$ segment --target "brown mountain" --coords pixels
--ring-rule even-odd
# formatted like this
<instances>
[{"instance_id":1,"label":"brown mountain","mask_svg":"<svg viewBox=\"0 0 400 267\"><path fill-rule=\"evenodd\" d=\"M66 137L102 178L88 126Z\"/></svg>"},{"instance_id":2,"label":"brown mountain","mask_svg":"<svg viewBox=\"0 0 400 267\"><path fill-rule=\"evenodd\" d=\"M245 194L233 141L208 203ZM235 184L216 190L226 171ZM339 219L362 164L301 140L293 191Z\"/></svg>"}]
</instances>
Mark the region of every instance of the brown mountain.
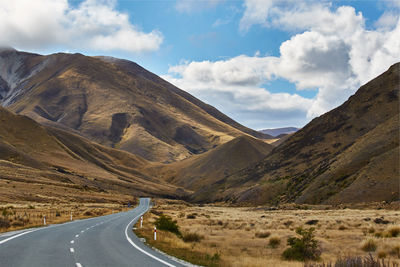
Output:
<instances>
[{"instance_id":1,"label":"brown mountain","mask_svg":"<svg viewBox=\"0 0 400 267\"><path fill-rule=\"evenodd\" d=\"M261 138L269 138L269 136L247 128L237 123L220 112L130 61L101 57L89 57L78 54L54 54L46 56L21 52L13 50L2 50L0 54L0 100L3 106L17 113L26 115L45 125L52 125L60 128L71 129L95 142L134 153L152 161L169 162L183 159L193 154L201 153L244 134L248 134Z\"/></svg>"},{"instance_id":2,"label":"brown mountain","mask_svg":"<svg viewBox=\"0 0 400 267\"><path fill-rule=\"evenodd\" d=\"M340 203L374 201L393 201L399 199L399 105L400 63L396 63L387 71L363 86L341 106L313 120L277 147L259 163L235 173L197 191L192 198L196 201L228 200L233 202L259 204L264 203L294 202L301 203Z\"/></svg>"},{"instance_id":3,"label":"brown mountain","mask_svg":"<svg viewBox=\"0 0 400 267\"><path fill-rule=\"evenodd\" d=\"M153 174L161 179L178 186L181 186L187 189L195 191L207 185L214 183L227 175L232 174L259 161L272 151L273 146L261 140L253 138L249 136L240 136L230 141L202 154L193 156L187 159L158 167L152 169Z\"/></svg>"},{"instance_id":4,"label":"brown mountain","mask_svg":"<svg viewBox=\"0 0 400 267\"><path fill-rule=\"evenodd\" d=\"M131 199L135 196L142 195L173 197L181 197L185 194L183 190L142 174L141 168L147 167L150 163L141 157L122 151L96 144L77 135L55 128L42 126L26 116L16 115L1 107L0 108L0 201L5 202L19 200L43 202L56 200L61 201L77 200L86 201L114 201Z\"/></svg>"}]
</instances>

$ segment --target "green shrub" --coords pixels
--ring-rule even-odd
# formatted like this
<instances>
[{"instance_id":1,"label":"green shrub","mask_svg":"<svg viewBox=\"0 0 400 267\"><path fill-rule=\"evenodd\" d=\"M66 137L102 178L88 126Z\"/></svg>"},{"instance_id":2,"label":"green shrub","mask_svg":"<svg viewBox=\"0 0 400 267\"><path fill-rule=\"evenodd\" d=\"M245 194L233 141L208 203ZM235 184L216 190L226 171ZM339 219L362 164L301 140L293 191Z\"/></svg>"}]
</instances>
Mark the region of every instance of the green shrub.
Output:
<instances>
[{"instance_id":1,"label":"green shrub","mask_svg":"<svg viewBox=\"0 0 400 267\"><path fill-rule=\"evenodd\" d=\"M314 233L315 228L305 229L301 227L296 229L296 233L301 236L300 238L296 237L292 237L288 238L287 243L290 247L283 252L282 257L287 260L297 260L301 261L310 260L317 260L320 258L321 252L318 247L318 242L315 238Z\"/></svg>"},{"instance_id":2,"label":"green shrub","mask_svg":"<svg viewBox=\"0 0 400 267\"><path fill-rule=\"evenodd\" d=\"M182 236L180 232L179 227L176 220L173 221L171 217L167 216L162 214L159 218L157 218L155 222L155 227L156 225L157 229L171 232L175 234L180 237Z\"/></svg>"},{"instance_id":3,"label":"green shrub","mask_svg":"<svg viewBox=\"0 0 400 267\"><path fill-rule=\"evenodd\" d=\"M203 236L196 233L186 233L182 235L182 240L185 242L199 242L203 239L205 238Z\"/></svg>"},{"instance_id":4,"label":"green shrub","mask_svg":"<svg viewBox=\"0 0 400 267\"><path fill-rule=\"evenodd\" d=\"M365 241L362 246L361 249L366 252L371 252L376 250L377 246L376 241L372 239L369 239Z\"/></svg>"},{"instance_id":5,"label":"green shrub","mask_svg":"<svg viewBox=\"0 0 400 267\"><path fill-rule=\"evenodd\" d=\"M269 247L273 248L277 248L280 244L281 242L279 238L280 237L272 237L270 238L268 243Z\"/></svg>"}]
</instances>

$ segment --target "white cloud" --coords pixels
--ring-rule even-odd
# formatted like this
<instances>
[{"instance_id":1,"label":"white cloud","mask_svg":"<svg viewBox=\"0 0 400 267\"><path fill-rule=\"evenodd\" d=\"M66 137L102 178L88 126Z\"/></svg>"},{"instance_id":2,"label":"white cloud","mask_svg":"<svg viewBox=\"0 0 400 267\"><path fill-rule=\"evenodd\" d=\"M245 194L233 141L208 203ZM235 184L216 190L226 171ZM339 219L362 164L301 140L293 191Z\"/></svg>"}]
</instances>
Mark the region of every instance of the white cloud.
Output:
<instances>
[{"instance_id":1,"label":"white cloud","mask_svg":"<svg viewBox=\"0 0 400 267\"><path fill-rule=\"evenodd\" d=\"M157 50L163 41L163 37L161 33L155 30L148 33L143 32L136 26L130 23L128 15L115 10L116 2L111 0L105 0L99 1L91 0L87 0L81 3L76 7L71 6L67 0L15 0L11 1L5 0L0 0L0 34L1 38L0 45L5 45L14 46L23 49L41 48L58 45L66 48L93 49L104 51L109 50L121 50L131 52L141 52Z\"/></svg>"},{"instance_id":2,"label":"white cloud","mask_svg":"<svg viewBox=\"0 0 400 267\"><path fill-rule=\"evenodd\" d=\"M257 112L257 124L262 121L266 124L273 119L269 114L279 117L281 112L292 118L301 114L309 119L322 114L342 103L362 85L386 70L391 65L400 61L400 21L397 15L395 25L392 18L388 19L390 27L380 27L375 30L366 29L364 18L361 13L357 13L353 7L343 6L334 9L330 4L311 1L301 2L266 0L246 0L245 11L240 23L240 30L245 31L255 24L259 24L264 27L275 27L298 33L280 45L280 56L238 56L230 59L217 61L188 62L171 67L165 78L186 90L216 106L220 106L223 111L236 109L240 114L249 113L247 120ZM295 94L272 93L268 91L268 82L278 78L284 79L296 85L297 90L318 90L316 96L311 100ZM247 125L258 128L263 126L248 125L246 120Z\"/></svg>"}]
</instances>

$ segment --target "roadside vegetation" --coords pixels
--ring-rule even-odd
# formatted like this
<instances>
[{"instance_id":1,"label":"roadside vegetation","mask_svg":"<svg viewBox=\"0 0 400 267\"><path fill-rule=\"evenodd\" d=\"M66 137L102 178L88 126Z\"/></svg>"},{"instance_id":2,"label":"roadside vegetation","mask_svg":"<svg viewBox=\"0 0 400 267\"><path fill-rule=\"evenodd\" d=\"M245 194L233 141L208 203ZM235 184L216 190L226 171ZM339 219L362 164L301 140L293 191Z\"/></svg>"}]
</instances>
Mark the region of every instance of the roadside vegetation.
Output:
<instances>
[{"instance_id":1,"label":"roadside vegetation","mask_svg":"<svg viewBox=\"0 0 400 267\"><path fill-rule=\"evenodd\" d=\"M307 206L295 206L284 209L226 207L201 205L194 205L179 201L169 200L157 200L153 209L144 216L144 227L140 229L137 223L135 233L146 240L147 244L176 257L198 265L207 266L230 266L234 267L267 266L307 266L311 267L346 266L342 264L354 262L379 262L380 265L348 265L353 267L364 266L399 267L400 259L400 235L398 231L400 227L400 212L396 210L374 209L361 209L357 210ZM155 224L157 224L157 240L154 242L153 231ZM159 222L164 222L168 229L163 230ZM376 237L375 233L382 233L380 237Z\"/></svg>"},{"instance_id":2,"label":"roadside vegetation","mask_svg":"<svg viewBox=\"0 0 400 267\"><path fill-rule=\"evenodd\" d=\"M33 203L29 204L17 204L0 206L0 232L4 232L34 227L43 226L44 224L44 218L46 218L46 225L66 222L71 220L71 212L73 220L100 216L127 210L128 207L121 204L103 203L84 203L54 204Z\"/></svg>"}]
</instances>

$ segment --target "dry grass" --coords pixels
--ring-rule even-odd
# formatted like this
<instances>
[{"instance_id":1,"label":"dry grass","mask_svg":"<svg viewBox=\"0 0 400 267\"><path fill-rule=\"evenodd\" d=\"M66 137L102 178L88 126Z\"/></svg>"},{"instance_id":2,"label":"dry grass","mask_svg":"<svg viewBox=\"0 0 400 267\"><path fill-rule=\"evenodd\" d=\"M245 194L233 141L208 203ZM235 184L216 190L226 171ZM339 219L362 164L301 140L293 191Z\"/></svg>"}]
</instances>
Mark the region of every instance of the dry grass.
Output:
<instances>
[{"instance_id":1,"label":"dry grass","mask_svg":"<svg viewBox=\"0 0 400 267\"><path fill-rule=\"evenodd\" d=\"M362 251L362 245L365 240L372 239L375 231L386 233L400 225L400 211L386 210L352 210L348 209L336 210L279 210L267 211L262 209L207 206L197 206L177 201L163 201L159 200L154 208L158 214L162 212L177 221L181 231L195 233L205 238L199 242L186 243L175 235L158 231L158 241L150 240L149 244L167 252L195 263L207 266L304 266L301 262L282 261L281 257L282 252L287 248L286 241L288 237L295 236L294 230L299 226L316 228L315 234L322 251L321 262L333 262L341 257L356 256L367 256L368 252ZM374 239L376 246L376 251L371 253L375 257L384 257L395 263L400 263L400 236ZM146 239L152 238L152 222L158 216L150 212L145 218L147 228L139 229L139 234L146 237ZM206 260L198 261L190 259L198 255L204 259L217 253L221 258L217 261ZM384 225L375 223L373 219L383 217L391 223ZM275 248L268 244L273 237L281 241ZM270 238L259 238L260 233L270 232ZM196 214L196 219L187 219L186 214ZM313 220L319 220L316 224L310 226L305 223Z\"/></svg>"},{"instance_id":2,"label":"dry grass","mask_svg":"<svg viewBox=\"0 0 400 267\"><path fill-rule=\"evenodd\" d=\"M30 204L14 204L0 205L0 232L10 231L33 227L42 226L44 225L44 216L46 219L46 225L55 224L70 221L72 215L73 220L106 215L116 212L126 211L127 207L119 204L105 203L84 203L54 204L32 203Z\"/></svg>"}]
</instances>

